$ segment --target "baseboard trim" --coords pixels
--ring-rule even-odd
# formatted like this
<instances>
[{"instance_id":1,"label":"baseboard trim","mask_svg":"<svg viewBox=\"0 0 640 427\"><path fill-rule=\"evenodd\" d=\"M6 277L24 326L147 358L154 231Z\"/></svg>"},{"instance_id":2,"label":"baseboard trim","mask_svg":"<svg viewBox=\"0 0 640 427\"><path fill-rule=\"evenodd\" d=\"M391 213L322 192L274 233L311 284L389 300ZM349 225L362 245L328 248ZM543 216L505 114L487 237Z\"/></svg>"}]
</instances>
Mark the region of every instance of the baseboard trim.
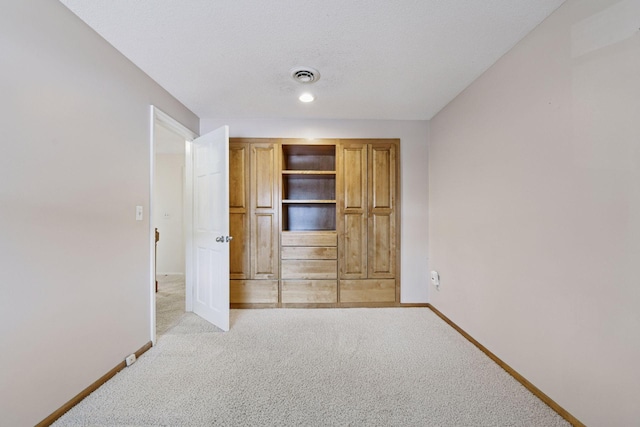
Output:
<instances>
[{"instance_id":1,"label":"baseboard trim","mask_svg":"<svg viewBox=\"0 0 640 427\"><path fill-rule=\"evenodd\" d=\"M36 427L47 427L49 426L94 391L127 366L124 360L112 369L74 397L35 426ZM135 352L137 358L139 357L152 347L152 342L150 341Z\"/></svg>"},{"instance_id":2,"label":"baseboard trim","mask_svg":"<svg viewBox=\"0 0 640 427\"><path fill-rule=\"evenodd\" d=\"M414 308L419 307L424 308L429 307L428 303L407 303L383 302L379 303L373 302L364 302L360 303L230 303L230 309L244 309L289 308L325 309L348 308L398 308L402 307L409 308Z\"/></svg>"},{"instance_id":3,"label":"baseboard trim","mask_svg":"<svg viewBox=\"0 0 640 427\"><path fill-rule=\"evenodd\" d=\"M585 425L529 381L485 347L476 340L432 305L428 303L428 308L486 355L519 382L527 389L546 404L563 418L575 427L586 427Z\"/></svg>"}]
</instances>

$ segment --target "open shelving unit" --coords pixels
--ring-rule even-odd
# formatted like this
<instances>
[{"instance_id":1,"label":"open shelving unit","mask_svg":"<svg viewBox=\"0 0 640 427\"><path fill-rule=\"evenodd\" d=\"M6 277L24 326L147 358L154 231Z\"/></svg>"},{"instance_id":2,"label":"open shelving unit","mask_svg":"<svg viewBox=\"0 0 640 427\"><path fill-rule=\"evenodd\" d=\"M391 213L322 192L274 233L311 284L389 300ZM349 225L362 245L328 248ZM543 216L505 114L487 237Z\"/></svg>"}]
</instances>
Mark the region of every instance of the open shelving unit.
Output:
<instances>
[{"instance_id":1,"label":"open shelving unit","mask_svg":"<svg viewBox=\"0 0 640 427\"><path fill-rule=\"evenodd\" d=\"M283 144L282 149L282 231L336 231L336 150L335 145L291 145Z\"/></svg>"}]
</instances>

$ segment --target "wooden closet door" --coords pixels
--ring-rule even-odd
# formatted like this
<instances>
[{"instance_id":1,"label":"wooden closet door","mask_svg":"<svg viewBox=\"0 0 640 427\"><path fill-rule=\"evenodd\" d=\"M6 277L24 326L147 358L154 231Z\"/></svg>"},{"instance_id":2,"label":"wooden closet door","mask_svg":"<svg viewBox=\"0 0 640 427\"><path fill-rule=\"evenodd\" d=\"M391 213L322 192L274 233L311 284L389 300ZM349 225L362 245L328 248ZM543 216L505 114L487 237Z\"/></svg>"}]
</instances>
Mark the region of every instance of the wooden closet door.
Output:
<instances>
[{"instance_id":1,"label":"wooden closet door","mask_svg":"<svg viewBox=\"0 0 640 427\"><path fill-rule=\"evenodd\" d=\"M340 250L339 269L341 279L358 279L367 277L367 153L367 145L360 143L345 143L342 147L340 154L338 199L340 216L338 233Z\"/></svg>"},{"instance_id":2,"label":"wooden closet door","mask_svg":"<svg viewBox=\"0 0 640 427\"><path fill-rule=\"evenodd\" d=\"M369 214L368 223L368 278L394 278L396 273L396 145L390 144L373 144L369 146L368 207Z\"/></svg>"},{"instance_id":3,"label":"wooden closet door","mask_svg":"<svg viewBox=\"0 0 640 427\"><path fill-rule=\"evenodd\" d=\"M249 149L248 144L231 142L229 148L229 201L230 219L229 223L230 235L234 237L230 244L230 279L246 279L250 278L249 251L250 244L249 219Z\"/></svg>"},{"instance_id":4,"label":"wooden closet door","mask_svg":"<svg viewBox=\"0 0 640 427\"><path fill-rule=\"evenodd\" d=\"M278 176L279 170L278 166L277 145L273 143L251 143L251 150L251 233L251 279L278 279L278 258L279 250L278 235L279 231L278 218Z\"/></svg>"}]
</instances>

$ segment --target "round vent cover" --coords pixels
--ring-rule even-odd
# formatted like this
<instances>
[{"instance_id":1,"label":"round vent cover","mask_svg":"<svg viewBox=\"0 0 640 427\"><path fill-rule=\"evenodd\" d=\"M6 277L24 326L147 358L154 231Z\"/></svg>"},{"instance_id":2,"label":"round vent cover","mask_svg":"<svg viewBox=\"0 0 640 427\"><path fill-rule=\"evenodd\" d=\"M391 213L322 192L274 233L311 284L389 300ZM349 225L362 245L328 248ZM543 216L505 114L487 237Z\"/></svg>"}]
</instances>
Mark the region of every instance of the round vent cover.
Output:
<instances>
[{"instance_id":1,"label":"round vent cover","mask_svg":"<svg viewBox=\"0 0 640 427\"><path fill-rule=\"evenodd\" d=\"M309 67L296 67L291 70L291 75L294 80L300 83L306 84L313 83L320 79L320 73L316 69Z\"/></svg>"}]
</instances>

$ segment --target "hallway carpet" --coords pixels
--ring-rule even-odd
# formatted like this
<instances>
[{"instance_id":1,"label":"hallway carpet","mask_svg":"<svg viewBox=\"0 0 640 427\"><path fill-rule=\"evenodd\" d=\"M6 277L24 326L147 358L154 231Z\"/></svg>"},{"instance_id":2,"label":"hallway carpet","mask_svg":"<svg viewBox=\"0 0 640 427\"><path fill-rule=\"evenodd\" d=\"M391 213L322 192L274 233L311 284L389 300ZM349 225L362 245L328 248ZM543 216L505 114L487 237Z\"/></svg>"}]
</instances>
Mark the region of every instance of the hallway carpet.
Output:
<instances>
[{"instance_id":1,"label":"hallway carpet","mask_svg":"<svg viewBox=\"0 0 640 427\"><path fill-rule=\"evenodd\" d=\"M223 333L194 314L187 313L160 337L156 345L130 367L122 371L56 422L55 426L393 426L545 426L569 426L566 422L428 309L424 308L383 308L379 309L296 309L232 310L230 332Z\"/></svg>"},{"instance_id":2,"label":"hallway carpet","mask_svg":"<svg viewBox=\"0 0 640 427\"><path fill-rule=\"evenodd\" d=\"M157 275L158 283L158 292L156 292L156 332L158 336L162 335L179 322L185 311L185 282L184 275Z\"/></svg>"}]
</instances>

